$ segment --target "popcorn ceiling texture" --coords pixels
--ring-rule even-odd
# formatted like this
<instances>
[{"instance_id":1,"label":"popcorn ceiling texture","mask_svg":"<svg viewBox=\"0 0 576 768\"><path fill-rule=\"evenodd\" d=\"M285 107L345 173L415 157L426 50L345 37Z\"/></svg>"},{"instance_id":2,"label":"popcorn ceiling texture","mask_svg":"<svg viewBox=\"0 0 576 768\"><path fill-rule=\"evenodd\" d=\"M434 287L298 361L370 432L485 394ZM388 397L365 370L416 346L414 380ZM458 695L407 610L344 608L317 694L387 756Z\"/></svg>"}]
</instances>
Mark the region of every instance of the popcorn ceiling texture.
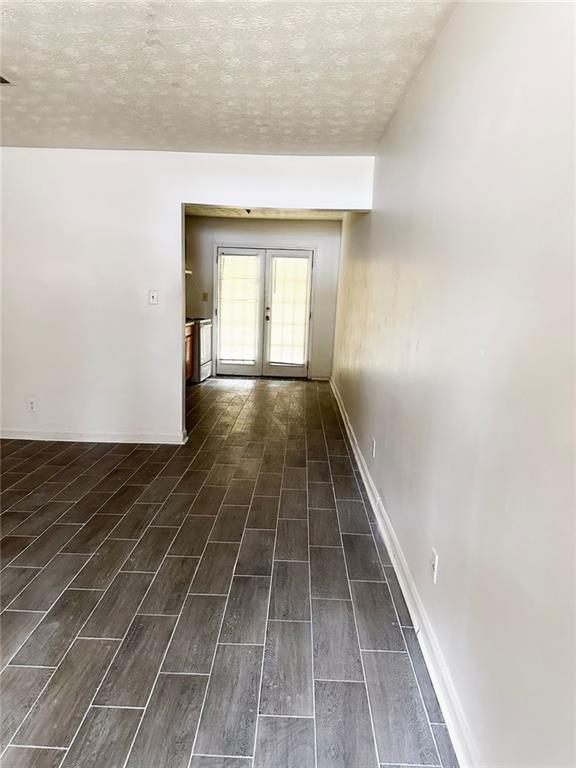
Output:
<instances>
[{"instance_id":1,"label":"popcorn ceiling texture","mask_svg":"<svg viewBox=\"0 0 576 768\"><path fill-rule=\"evenodd\" d=\"M1 86L3 145L22 146L316 154L371 154L414 73L432 45L452 6L452 2L228 2L107 0L4 0L2 4L2 72L15 86Z\"/></svg>"}]
</instances>

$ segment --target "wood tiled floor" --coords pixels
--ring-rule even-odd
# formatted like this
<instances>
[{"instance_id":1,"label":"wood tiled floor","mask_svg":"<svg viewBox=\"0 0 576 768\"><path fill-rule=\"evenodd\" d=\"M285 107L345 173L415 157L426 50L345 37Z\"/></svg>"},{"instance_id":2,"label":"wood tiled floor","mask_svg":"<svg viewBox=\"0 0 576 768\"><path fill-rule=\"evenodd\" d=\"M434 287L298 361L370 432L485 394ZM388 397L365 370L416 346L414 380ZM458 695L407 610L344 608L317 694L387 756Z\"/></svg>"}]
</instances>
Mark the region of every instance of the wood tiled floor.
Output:
<instances>
[{"instance_id":1,"label":"wood tiled floor","mask_svg":"<svg viewBox=\"0 0 576 768\"><path fill-rule=\"evenodd\" d=\"M371 768L413 765L455 767L456 761L411 621L327 384L287 381L213 379L188 390L187 407L188 442L184 446L2 441L1 593L2 644L0 743L2 768L326 768Z\"/></svg>"}]
</instances>

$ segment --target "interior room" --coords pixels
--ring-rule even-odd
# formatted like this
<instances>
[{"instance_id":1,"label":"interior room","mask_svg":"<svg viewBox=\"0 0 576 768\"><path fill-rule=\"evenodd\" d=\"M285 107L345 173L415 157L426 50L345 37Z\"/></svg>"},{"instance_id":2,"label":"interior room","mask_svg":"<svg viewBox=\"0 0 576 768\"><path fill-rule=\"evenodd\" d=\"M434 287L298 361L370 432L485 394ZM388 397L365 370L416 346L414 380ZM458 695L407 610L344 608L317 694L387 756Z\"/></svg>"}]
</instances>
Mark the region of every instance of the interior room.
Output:
<instances>
[{"instance_id":1,"label":"interior room","mask_svg":"<svg viewBox=\"0 0 576 768\"><path fill-rule=\"evenodd\" d=\"M573 2L309 1L295 3L175 0L3 0L0 22L1 339L0 418L0 768L572 768L576 763L576 622L574 380L574 70L575 9Z\"/></svg>"}]
</instances>

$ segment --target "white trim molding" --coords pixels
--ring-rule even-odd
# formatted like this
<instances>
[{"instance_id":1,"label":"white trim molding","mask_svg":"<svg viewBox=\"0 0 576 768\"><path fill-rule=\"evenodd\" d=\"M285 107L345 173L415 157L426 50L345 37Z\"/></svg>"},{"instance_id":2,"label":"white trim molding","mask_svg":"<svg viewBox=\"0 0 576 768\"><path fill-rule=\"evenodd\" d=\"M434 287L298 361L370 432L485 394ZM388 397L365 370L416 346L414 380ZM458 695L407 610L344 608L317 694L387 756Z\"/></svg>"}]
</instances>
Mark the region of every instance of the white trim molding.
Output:
<instances>
[{"instance_id":1,"label":"white trim molding","mask_svg":"<svg viewBox=\"0 0 576 768\"><path fill-rule=\"evenodd\" d=\"M374 512L378 526L386 546L408 608L446 723L461 768L470 768L481 765L478 750L458 695L447 663L436 635L418 591L399 541L359 446L341 395L333 378L330 378L330 385L336 401Z\"/></svg>"},{"instance_id":2,"label":"white trim molding","mask_svg":"<svg viewBox=\"0 0 576 768\"><path fill-rule=\"evenodd\" d=\"M0 437L4 439L52 441L92 442L111 443L137 443L148 444L159 443L181 445L187 441L187 432L161 433L126 433L104 432L68 432L42 431L19 429L5 429L0 431Z\"/></svg>"}]
</instances>

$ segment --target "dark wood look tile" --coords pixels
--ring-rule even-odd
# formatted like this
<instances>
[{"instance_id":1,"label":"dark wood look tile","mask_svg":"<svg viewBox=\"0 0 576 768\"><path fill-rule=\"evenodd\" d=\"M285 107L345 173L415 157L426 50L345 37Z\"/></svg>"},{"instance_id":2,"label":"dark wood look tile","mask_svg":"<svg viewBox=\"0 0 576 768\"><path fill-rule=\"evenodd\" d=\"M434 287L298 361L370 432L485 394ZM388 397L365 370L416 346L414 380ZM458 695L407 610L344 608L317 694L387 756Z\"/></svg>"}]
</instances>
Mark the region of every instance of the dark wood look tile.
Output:
<instances>
[{"instance_id":1,"label":"dark wood look tile","mask_svg":"<svg viewBox=\"0 0 576 768\"><path fill-rule=\"evenodd\" d=\"M314 651L314 674L316 679L350 681L363 681L363 672L352 604L349 600L327 600L315 599L312 603L312 616Z\"/></svg>"},{"instance_id":2,"label":"dark wood look tile","mask_svg":"<svg viewBox=\"0 0 576 768\"><path fill-rule=\"evenodd\" d=\"M120 490L128 480L133 476L133 469L117 467L93 486L93 490L97 492L110 493L114 493Z\"/></svg>"},{"instance_id":3,"label":"dark wood look tile","mask_svg":"<svg viewBox=\"0 0 576 768\"><path fill-rule=\"evenodd\" d=\"M87 708L118 645L117 641L76 639L13 739L14 744L60 747L68 747L82 720Z\"/></svg>"},{"instance_id":4,"label":"dark wood look tile","mask_svg":"<svg viewBox=\"0 0 576 768\"><path fill-rule=\"evenodd\" d=\"M371 535L343 534L342 538L348 573L348 577L352 580L359 580L380 581L384 581L384 574L373 539Z\"/></svg>"},{"instance_id":5,"label":"dark wood look tile","mask_svg":"<svg viewBox=\"0 0 576 768\"><path fill-rule=\"evenodd\" d=\"M261 462L261 458L252 458L244 457L237 463L234 475L235 479L241 479L254 480L257 478L260 468Z\"/></svg>"},{"instance_id":6,"label":"dark wood look tile","mask_svg":"<svg viewBox=\"0 0 576 768\"><path fill-rule=\"evenodd\" d=\"M221 631L220 642L225 643L264 644L270 579L257 576L235 576L232 582L226 610Z\"/></svg>"},{"instance_id":7,"label":"dark wood look tile","mask_svg":"<svg viewBox=\"0 0 576 768\"><path fill-rule=\"evenodd\" d=\"M261 471L264 472L278 473L282 473L284 466L284 453L280 454L264 455L261 466Z\"/></svg>"},{"instance_id":8,"label":"dark wood look tile","mask_svg":"<svg viewBox=\"0 0 576 768\"><path fill-rule=\"evenodd\" d=\"M333 475L345 476L343 475L354 476L354 470L350 459L346 456L330 456L329 459L330 467Z\"/></svg>"},{"instance_id":9,"label":"dark wood look tile","mask_svg":"<svg viewBox=\"0 0 576 768\"><path fill-rule=\"evenodd\" d=\"M160 475L162 476L180 478L188 469L192 460L192 456L176 456L166 463L165 467L161 470ZM195 493L199 489L189 491Z\"/></svg>"},{"instance_id":10,"label":"dark wood look tile","mask_svg":"<svg viewBox=\"0 0 576 768\"><path fill-rule=\"evenodd\" d=\"M57 666L66 653L80 629L102 596L101 592L66 589L11 661L15 664L45 666Z\"/></svg>"},{"instance_id":11,"label":"dark wood look tile","mask_svg":"<svg viewBox=\"0 0 576 768\"><path fill-rule=\"evenodd\" d=\"M121 570L132 571L138 571L153 572L157 571L163 559L171 544L175 534L175 528L168 528L150 527L144 533L136 546L126 560Z\"/></svg>"},{"instance_id":12,"label":"dark wood look tile","mask_svg":"<svg viewBox=\"0 0 576 768\"><path fill-rule=\"evenodd\" d=\"M109 706L124 706L141 707L145 706L175 625L176 619L170 616L146 616L136 615L102 684L95 699L94 704Z\"/></svg>"},{"instance_id":13,"label":"dark wood look tile","mask_svg":"<svg viewBox=\"0 0 576 768\"><path fill-rule=\"evenodd\" d=\"M173 488L173 492L178 493L197 493L204 483L208 475L208 471L204 470L194 470L188 469L182 476L177 485Z\"/></svg>"},{"instance_id":14,"label":"dark wood look tile","mask_svg":"<svg viewBox=\"0 0 576 768\"><path fill-rule=\"evenodd\" d=\"M350 596L343 553L342 548L310 547L310 565L312 598L350 599Z\"/></svg>"},{"instance_id":15,"label":"dark wood look tile","mask_svg":"<svg viewBox=\"0 0 576 768\"><path fill-rule=\"evenodd\" d=\"M163 765L172 768L187 768L198 724L208 678L204 676L160 674L153 691L150 702L143 719L127 763L127 768L158 768Z\"/></svg>"},{"instance_id":16,"label":"dark wood look tile","mask_svg":"<svg viewBox=\"0 0 576 768\"><path fill-rule=\"evenodd\" d=\"M36 576L40 571L40 569L28 568L6 567L2 572L0 579L0 608L3 609L9 605Z\"/></svg>"},{"instance_id":17,"label":"dark wood look tile","mask_svg":"<svg viewBox=\"0 0 576 768\"><path fill-rule=\"evenodd\" d=\"M206 481L208 486L217 486L222 487L224 491L234 476L235 470L235 466L226 464L215 464L211 470Z\"/></svg>"},{"instance_id":18,"label":"dark wood look tile","mask_svg":"<svg viewBox=\"0 0 576 768\"><path fill-rule=\"evenodd\" d=\"M77 502L83 498L85 494L91 491L99 482L98 478L90 475L82 475L68 485L61 488L56 492L56 495L49 495L56 501L66 501Z\"/></svg>"},{"instance_id":19,"label":"dark wood look tile","mask_svg":"<svg viewBox=\"0 0 576 768\"><path fill-rule=\"evenodd\" d=\"M122 768L124 764L141 718L141 711L133 709L123 709L91 707L78 733L74 739L63 763L61 768L94 768L99 765L107 768Z\"/></svg>"},{"instance_id":20,"label":"dark wood look tile","mask_svg":"<svg viewBox=\"0 0 576 768\"><path fill-rule=\"evenodd\" d=\"M11 609L35 611L48 611L54 602L85 564L88 559L89 555L71 555L59 554L41 571L41 575L26 587L11 605ZM18 569L14 568L11 570L18 571L23 570L28 571L32 570L33 575L40 572L29 569ZM6 575L4 571L2 578Z\"/></svg>"},{"instance_id":21,"label":"dark wood look tile","mask_svg":"<svg viewBox=\"0 0 576 768\"><path fill-rule=\"evenodd\" d=\"M297 489L306 490L306 469L297 467L286 467L284 470L282 480L282 489Z\"/></svg>"},{"instance_id":22,"label":"dark wood look tile","mask_svg":"<svg viewBox=\"0 0 576 768\"><path fill-rule=\"evenodd\" d=\"M205 768L378 768L370 701L384 753L380 768L404 768L408 759L429 759L439 768L458 768L425 663L366 489L328 382L211 379L186 390L186 426L189 436L185 445L68 443L0 440L3 479L0 554L9 564L0 577L3 663L22 657L25 665L9 666L0 678L0 737L15 739L0 760L8 768L129 768L166 765ZM1 688L8 675L24 676L10 689L22 694L23 704L4 695ZM39 673L47 680L47 689L29 692L25 677Z\"/></svg>"},{"instance_id":23,"label":"dark wood look tile","mask_svg":"<svg viewBox=\"0 0 576 768\"><path fill-rule=\"evenodd\" d=\"M391 653L363 652L366 681L375 728L379 758L381 762L435 765L439 763L434 741L420 696L408 653Z\"/></svg>"},{"instance_id":24,"label":"dark wood look tile","mask_svg":"<svg viewBox=\"0 0 576 768\"><path fill-rule=\"evenodd\" d=\"M254 764L254 768L315 768L314 720L310 718L278 717L269 717L261 716L259 719Z\"/></svg>"},{"instance_id":25,"label":"dark wood look tile","mask_svg":"<svg viewBox=\"0 0 576 768\"><path fill-rule=\"evenodd\" d=\"M66 511L71 507L72 502L54 502L52 501L45 504L37 511L31 515L13 531L14 535L33 536L38 536L44 532L47 528L63 516Z\"/></svg>"},{"instance_id":26,"label":"dark wood look tile","mask_svg":"<svg viewBox=\"0 0 576 768\"><path fill-rule=\"evenodd\" d=\"M279 620L309 621L310 615L309 565L304 562L276 562L274 566L269 613L269 618Z\"/></svg>"},{"instance_id":27,"label":"dark wood look tile","mask_svg":"<svg viewBox=\"0 0 576 768\"><path fill-rule=\"evenodd\" d=\"M73 504L63 516L60 520L61 523L75 523L82 524L87 522L93 515L99 511L102 507L112 496L106 493L98 493L90 492L81 499Z\"/></svg>"},{"instance_id":28,"label":"dark wood look tile","mask_svg":"<svg viewBox=\"0 0 576 768\"><path fill-rule=\"evenodd\" d=\"M46 749L38 748L14 747L10 746L2 756L0 763L1 768L59 768L65 755L63 750Z\"/></svg>"},{"instance_id":29,"label":"dark wood look tile","mask_svg":"<svg viewBox=\"0 0 576 768\"><path fill-rule=\"evenodd\" d=\"M281 493L279 515L280 518L302 519L307 519L307 494L306 490L290 489L283 489Z\"/></svg>"},{"instance_id":30,"label":"dark wood look tile","mask_svg":"<svg viewBox=\"0 0 576 768\"><path fill-rule=\"evenodd\" d=\"M309 482L308 487L308 496L310 508L326 509L330 509L334 510L336 507L332 485L331 483L323 483Z\"/></svg>"},{"instance_id":31,"label":"dark wood look tile","mask_svg":"<svg viewBox=\"0 0 576 768\"><path fill-rule=\"evenodd\" d=\"M289 622L269 621L268 626L264 661L260 707L260 713L274 715L311 716L313 712L312 656L311 645L310 624L306 622Z\"/></svg>"},{"instance_id":32,"label":"dark wood look tile","mask_svg":"<svg viewBox=\"0 0 576 768\"><path fill-rule=\"evenodd\" d=\"M413 623L403 594L395 572L393 567L385 567L385 574L398 616L401 626L406 627L412 627Z\"/></svg>"},{"instance_id":33,"label":"dark wood look tile","mask_svg":"<svg viewBox=\"0 0 576 768\"><path fill-rule=\"evenodd\" d=\"M262 472L258 476L254 493L259 496L272 497L278 497L280 493L282 478L282 473Z\"/></svg>"},{"instance_id":34,"label":"dark wood look tile","mask_svg":"<svg viewBox=\"0 0 576 768\"><path fill-rule=\"evenodd\" d=\"M341 539L336 512L332 509L310 509L309 514L309 522L310 544L314 546L341 546Z\"/></svg>"},{"instance_id":35,"label":"dark wood look tile","mask_svg":"<svg viewBox=\"0 0 576 768\"><path fill-rule=\"evenodd\" d=\"M203 449L198 452L194 458L190 466L190 469L197 470L210 470L213 466L215 464L218 452L217 450L206 450L203 445Z\"/></svg>"},{"instance_id":36,"label":"dark wood look tile","mask_svg":"<svg viewBox=\"0 0 576 768\"><path fill-rule=\"evenodd\" d=\"M190 556L198 557L202 555L204 548L211 530L214 524L214 518L210 516L189 516L185 520L172 545L169 551L169 555Z\"/></svg>"},{"instance_id":37,"label":"dark wood look tile","mask_svg":"<svg viewBox=\"0 0 576 768\"><path fill-rule=\"evenodd\" d=\"M187 597L162 667L163 672L195 674L209 674L217 642L226 601L225 596L191 595Z\"/></svg>"},{"instance_id":38,"label":"dark wood look tile","mask_svg":"<svg viewBox=\"0 0 576 768\"><path fill-rule=\"evenodd\" d=\"M252 756L256 727L258 694L263 650L262 646L219 645L217 650L194 750L197 754L210 755Z\"/></svg>"},{"instance_id":39,"label":"dark wood look tile","mask_svg":"<svg viewBox=\"0 0 576 768\"><path fill-rule=\"evenodd\" d=\"M66 483L45 483L34 489L22 489L30 491L20 500L14 505L14 509L18 511L27 511L34 512L43 506L49 500L67 501L71 499L63 499L59 498L59 494L65 489ZM3 487L9 487L6 481L6 474L3 477ZM20 490L18 483L13 486L12 490Z\"/></svg>"},{"instance_id":40,"label":"dark wood look tile","mask_svg":"<svg viewBox=\"0 0 576 768\"><path fill-rule=\"evenodd\" d=\"M143 492L139 499L140 502L145 503L164 503L174 488L177 482L177 478L167 477L158 477L151 482Z\"/></svg>"},{"instance_id":41,"label":"dark wood look tile","mask_svg":"<svg viewBox=\"0 0 576 768\"><path fill-rule=\"evenodd\" d=\"M2 536L6 536L13 531L32 515L33 513L12 511L14 510L8 510L1 515L0 524ZM0 498L2 494L0 491Z\"/></svg>"},{"instance_id":42,"label":"dark wood look tile","mask_svg":"<svg viewBox=\"0 0 576 768\"><path fill-rule=\"evenodd\" d=\"M90 520L71 538L63 549L64 552L84 554L91 554L95 552L121 519L119 515L104 515L98 513Z\"/></svg>"},{"instance_id":43,"label":"dark wood look tile","mask_svg":"<svg viewBox=\"0 0 576 768\"><path fill-rule=\"evenodd\" d=\"M199 564L190 588L190 593L213 594L227 594L229 589L239 548L238 543L214 542L208 542L204 554Z\"/></svg>"},{"instance_id":44,"label":"dark wood look tile","mask_svg":"<svg viewBox=\"0 0 576 768\"><path fill-rule=\"evenodd\" d=\"M1 626L0 665L4 665L8 663L31 634L35 628L44 617L44 613L35 613L7 610L2 613Z\"/></svg>"},{"instance_id":45,"label":"dark wood look tile","mask_svg":"<svg viewBox=\"0 0 576 768\"><path fill-rule=\"evenodd\" d=\"M370 522L370 525L373 536L381 562L383 566L391 566L392 563L380 530L377 523ZM368 510L369 506L366 507L368 516L369 516Z\"/></svg>"},{"instance_id":46,"label":"dark wood look tile","mask_svg":"<svg viewBox=\"0 0 576 768\"><path fill-rule=\"evenodd\" d=\"M307 458L309 463L313 463L318 462L323 463L327 463L328 456L327 451L325 445L320 444L309 445L307 451Z\"/></svg>"},{"instance_id":47,"label":"dark wood look tile","mask_svg":"<svg viewBox=\"0 0 576 768\"><path fill-rule=\"evenodd\" d=\"M360 645L363 650L380 650L401 651L405 650L405 646L388 587L385 583L367 582L351 582L351 589L358 629Z\"/></svg>"},{"instance_id":48,"label":"dark wood look tile","mask_svg":"<svg viewBox=\"0 0 576 768\"><path fill-rule=\"evenodd\" d=\"M162 526L179 527L182 523L189 512L194 501L194 494L171 494L161 506L153 520L151 525L158 526Z\"/></svg>"},{"instance_id":49,"label":"dark wood look tile","mask_svg":"<svg viewBox=\"0 0 576 768\"><path fill-rule=\"evenodd\" d=\"M125 485L115 492L98 511L101 514L123 515L127 512L135 501L140 497L142 490L139 486Z\"/></svg>"},{"instance_id":50,"label":"dark wood look tile","mask_svg":"<svg viewBox=\"0 0 576 768\"><path fill-rule=\"evenodd\" d=\"M352 476L339 476L333 475L332 481L333 479L334 492L336 499L362 500L359 488L355 478Z\"/></svg>"},{"instance_id":51,"label":"dark wood look tile","mask_svg":"<svg viewBox=\"0 0 576 768\"><path fill-rule=\"evenodd\" d=\"M241 479L233 479L228 487L228 489L224 498L224 504L229 505L249 506L251 502L255 486L255 480Z\"/></svg>"},{"instance_id":52,"label":"dark wood look tile","mask_svg":"<svg viewBox=\"0 0 576 768\"><path fill-rule=\"evenodd\" d=\"M147 461L135 472L130 476L126 482L127 485L143 485L145 486L152 482L160 473L165 466L166 463Z\"/></svg>"},{"instance_id":53,"label":"dark wood look tile","mask_svg":"<svg viewBox=\"0 0 576 768\"><path fill-rule=\"evenodd\" d=\"M19 510L13 509L14 505L24 498L28 495L28 491L18 491L6 489L3 486L3 490L0 493L0 507L3 513L9 510L15 512ZM22 511L23 514L26 511Z\"/></svg>"},{"instance_id":54,"label":"dark wood look tile","mask_svg":"<svg viewBox=\"0 0 576 768\"><path fill-rule=\"evenodd\" d=\"M429 720L433 723L444 723L444 718L426 665L415 630L411 628L405 628L403 632L405 640L412 662Z\"/></svg>"},{"instance_id":55,"label":"dark wood look tile","mask_svg":"<svg viewBox=\"0 0 576 768\"><path fill-rule=\"evenodd\" d=\"M92 556L70 585L72 588L85 589L106 589L109 585L136 544L136 541L126 541L107 539Z\"/></svg>"},{"instance_id":56,"label":"dark wood look tile","mask_svg":"<svg viewBox=\"0 0 576 768\"><path fill-rule=\"evenodd\" d=\"M206 484L199 492L190 510L190 515L208 515L215 516L217 515L226 493L225 487Z\"/></svg>"},{"instance_id":57,"label":"dark wood look tile","mask_svg":"<svg viewBox=\"0 0 576 768\"><path fill-rule=\"evenodd\" d=\"M331 474L329 465L327 461L308 461L307 466L308 482L316 482L331 483Z\"/></svg>"},{"instance_id":58,"label":"dark wood look tile","mask_svg":"<svg viewBox=\"0 0 576 768\"><path fill-rule=\"evenodd\" d=\"M251 504L246 526L247 528L266 529L275 530L278 513L279 501L277 498L265 497L260 497L254 496Z\"/></svg>"},{"instance_id":59,"label":"dark wood look tile","mask_svg":"<svg viewBox=\"0 0 576 768\"><path fill-rule=\"evenodd\" d=\"M274 556L276 560L308 560L308 525L306 520L279 519L277 527L277 536Z\"/></svg>"},{"instance_id":60,"label":"dark wood look tile","mask_svg":"<svg viewBox=\"0 0 576 768\"><path fill-rule=\"evenodd\" d=\"M104 594L101 600L78 634L83 637L122 639L128 628L139 605L152 581L153 574L139 573L127 573L123 572L117 574L115 578Z\"/></svg>"},{"instance_id":61,"label":"dark wood look tile","mask_svg":"<svg viewBox=\"0 0 576 768\"><path fill-rule=\"evenodd\" d=\"M366 691L364 683L352 682L319 682L315 683L317 758L317 768L378 768Z\"/></svg>"},{"instance_id":62,"label":"dark wood look tile","mask_svg":"<svg viewBox=\"0 0 576 768\"><path fill-rule=\"evenodd\" d=\"M356 500L348 500L338 499L337 505L338 516L342 533L363 534L370 534L372 533L363 502Z\"/></svg>"},{"instance_id":63,"label":"dark wood look tile","mask_svg":"<svg viewBox=\"0 0 576 768\"><path fill-rule=\"evenodd\" d=\"M243 575L270 576L272 569L272 563L275 538L275 532L266 530L246 530L243 537L236 567L235 574Z\"/></svg>"},{"instance_id":64,"label":"dark wood look tile","mask_svg":"<svg viewBox=\"0 0 576 768\"><path fill-rule=\"evenodd\" d=\"M306 450L293 450L287 449L285 459L285 466L287 467L306 468Z\"/></svg>"},{"instance_id":65,"label":"dark wood look tile","mask_svg":"<svg viewBox=\"0 0 576 768\"><path fill-rule=\"evenodd\" d=\"M459 768L459 763L451 742L446 725L442 723L433 723L432 728L440 758L442 768Z\"/></svg>"},{"instance_id":66,"label":"dark wood look tile","mask_svg":"<svg viewBox=\"0 0 576 768\"><path fill-rule=\"evenodd\" d=\"M210 535L210 541L235 542L240 542L242 536L248 513L249 506L223 505L218 514Z\"/></svg>"},{"instance_id":67,"label":"dark wood look tile","mask_svg":"<svg viewBox=\"0 0 576 768\"><path fill-rule=\"evenodd\" d=\"M38 541L34 537L30 537L7 536L0 541L0 567L4 567L15 560L19 556L26 560L25 556L20 554L30 545ZM15 564L24 565L29 565L32 563L23 562ZM50 558L44 562L40 564L44 566ZM36 547L36 556L38 547Z\"/></svg>"},{"instance_id":68,"label":"dark wood look tile","mask_svg":"<svg viewBox=\"0 0 576 768\"><path fill-rule=\"evenodd\" d=\"M190 766L190 768L252 768L252 760L249 758L223 757L203 756L193 756Z\"/></svg>"},{"instance_id":69,"label":"dark wood look tile","mask_svg":"<svg viewBox=\"0 0 576 768\"><path fill-rule=\"evenodd\" d=\"M150 524L157 514L160 508L159 504L135 502L132 506L130 510L124 515L110 534L110 538L127 539L139 539L146 529Z\"/></svg>"},{"instance_id":70,"label":"dark wood look tile","mask_svg":"<svg viewBox=\"0 0 576 768\"><path fill-rule=\"evenodd\" d=\"M178 615L183 604L200 558L182 557L174 557L170 556L165 559L158 572L140 608L139 613Z\"/></svg>"},{"instance_id":71,"label":"dark wood look tile","mask_svg":"<svg viewBox=\"0 0 576 768\"><path fill-rule=\"evenodd\" d=\"M327 450L329 456L348 456L348 449L346 443L343 439L327 439Z\"/></svg>"},{"instance_id":72,"label":"dark wood look tile","mask_svg":"<svg viewBox=\"0 0 576 768\"><path fill-rule=\"evenodd\" d=\"M2 704L0 708L0 750L4 749L22 722L52 674L54 670L30 667L7 667L0 675L0 697Z\"/></svg>"}]
</instances>

